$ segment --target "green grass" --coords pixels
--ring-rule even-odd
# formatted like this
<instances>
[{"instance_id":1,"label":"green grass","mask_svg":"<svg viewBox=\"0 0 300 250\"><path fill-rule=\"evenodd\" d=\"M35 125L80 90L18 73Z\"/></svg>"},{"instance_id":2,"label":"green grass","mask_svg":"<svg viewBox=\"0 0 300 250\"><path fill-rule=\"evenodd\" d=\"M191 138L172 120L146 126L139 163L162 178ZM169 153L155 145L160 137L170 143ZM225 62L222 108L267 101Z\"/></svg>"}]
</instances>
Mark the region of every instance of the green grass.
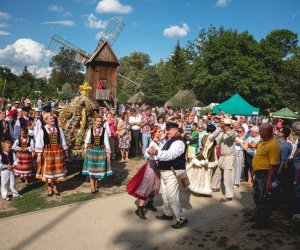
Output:
<instances>
[{"instance_id":1,"label":"green grass","mask_svg":"<svg viewBox=\"0 0 300 250\"><path fill-rule=\"evenodd\" d=\"M76 193L65 196L55 197L57 196L49 197L47 195L47 185L40 181L33 181L29 186L24 188L21 192L23 198L13 198L11 202L12 210L4 211L0 211L0 218L2 218L26 213L45 209L74 203L86 201L104 196L112 195L117 194L125 192L121 190L115 190L108 194L104 194L100 192L95 195L88 193Z\"/></svg>"},{"instance_id":2,"label":"green grass","mask_svg":"<svg viewBox=\"0 0 300 250\"><path fill-rule=\"evenodd\" d=\"M44 189L42 193L40 189L34 190L28 193L24 194L22 198L16 198L12 200L12 204L15 210L10 211L0 212L0 218L2 218L20 214L31 212L54 207L86 201L104 196L100 193L94 195L87 193L78 193L70 195L56 199L54 195L54 197L48 198ZM117 194L123 192L121 191L117 192L113 192L112 194Z\"/></svg>"}]
</instances>

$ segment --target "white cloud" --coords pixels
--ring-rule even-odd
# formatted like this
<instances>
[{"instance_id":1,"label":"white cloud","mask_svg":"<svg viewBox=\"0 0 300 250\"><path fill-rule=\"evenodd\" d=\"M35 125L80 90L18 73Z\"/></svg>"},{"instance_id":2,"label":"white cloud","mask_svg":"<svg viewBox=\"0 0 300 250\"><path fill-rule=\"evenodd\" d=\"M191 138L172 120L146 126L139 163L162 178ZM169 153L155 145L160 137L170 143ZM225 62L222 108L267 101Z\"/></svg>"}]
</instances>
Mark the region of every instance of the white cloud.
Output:
<instances>
[{"instance_id":1,"label":"white cloud","mask_svg":"<svg viewBox=\"0 0 300 250\"><path fill-rule=\"evenodd\" d=\"M216 6L220 7L224 7L228 5L231 1L232 0L218 0L216 4Z\"/></svg>"},{"instance_id":2,"label":"white cloud","mask_svg":"<svg viewBox=\"0 0 300 250\"><path fill-rule=\"evenodd\" d=\"M9 26L8 24L4 23L0 23L0 28L5 28Z\"/></svg>"},{"instance_id":3,"label":"white cloud","mask_svg":"<svg viewBox=\"0 0 300 250\"><path fill-rule=\"evenodd\" d=\"M171 26L163 31L163 35L170 38L175 37L183 37L187 36L187 35L189 31L189 26L185 23L184 22L182 27L177 26Z\"/></svg>"},{"instance_id":4,"label":"white cloud","mask_svg":"<svg viewBox=\"0 0 300 250\"><path fill-rule=\"evenodd\" d=\"M97 18L92 14L90 14L87 19L88 23L87 22L87 27L92 28L101 29L105 29L108 23L107 21L97 20Z\"/></svg>"},{"instance_id":5,"label":"white cloud","mask_svg":"<svg viewBox=\"0 0 300 250\"><path fill-rule=\"evenodd\" d=\"M27 66L28 71L32 74L39 78L45 78L49 79L51 75L52 68L50 67L39 67L36 65L32 65L28 67Z\"/></svg>"},{"instance_id":6,"label":"white cloud","mask_svg":"<svg viewBox=\"0 0 300 250\"><path fill-rule=\"evenodd\" d=\"M99 13L115 13L126 14L132 12L133 8L129 5L122 5L119 0L100 0L96 8L96 11Z\"/></svg>"},{"instance_id":7,"label":"white cloud","mask_svg":"<svg viewBox=\"0 0 300 250\"><path fill-rule=\"evenodd\" d=\"M98 41L102 38L107 41L110 41L111 37L106 33L102 31L96 34L96 38Z\"/></svg>"},{"instance_id":8,"label":"white cloud","mask_svg":"<svg viewBox=\"0 0 300 250\"><path fill-rule=\"evenodd\" d=\"M64 11L64 7L60 6L56 4L57 5L52 5L48 6L48 10L50 11L57 12L63 12Z\"/></svg>"},{"instance_id":9,"label":"white cloud","mask_svg":"<svg viewBox=\"0 0 300 250\"><path fill-rule=\"evenodd\" d=\"M53 21L43 22L43 24L57 24L65 26L74 26L75 23L73 21L67 20L63 20L59 21Z\"/></svg>"},{"instance_id":10,"label":"white cloud","mask_svg":"<svg viewBox=\"0 0 300 250\"><path fill-rule=\"evenodd\" d=\"M46 49L45 50L45 46L31 39L22 38L18 40L13 44L8 45L4 49L0 49L0 65L9 67L15 71L12 72L19 72L26 66L31 69L33 73L42 75L42 74L46 75L46 70L39 66L40 65L47 63L52 55L52 52Z\"/></svg>"},{"instance_id":11,"label":"white cloud","mask_svg":"<svg viewBox=\"0 0 300 250\"><path fill-rule=\"evenodd\" d=\"M0 12L0 19L6 19L7 20L11 18L10 14L4 12Z\"/></svg>"},{"instance_id":12,"label":"white cloud","mask_svg":"<svg viewBox=\"0 0 300 250\"><path fill-rule=\"evenodd\" d=\"M4 36L12 34L11 33L4 31L0 31L0 36Z\"/></svg>"}]
</instances>

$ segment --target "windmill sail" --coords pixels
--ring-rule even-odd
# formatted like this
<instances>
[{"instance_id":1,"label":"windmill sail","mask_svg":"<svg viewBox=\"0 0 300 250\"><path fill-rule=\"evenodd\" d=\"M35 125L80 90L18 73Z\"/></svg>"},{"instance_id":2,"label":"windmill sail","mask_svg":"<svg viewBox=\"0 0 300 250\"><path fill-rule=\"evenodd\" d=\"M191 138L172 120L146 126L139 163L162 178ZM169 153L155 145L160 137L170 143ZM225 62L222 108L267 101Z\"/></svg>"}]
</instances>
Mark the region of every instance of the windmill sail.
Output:
<instances>
[{"instance_id":1,"label":"windmill sail","mask_svg":"<svg viewBox=\"0 0 300 250\"><path fill-rule=\"evenodd\" d=\"M97 49L101 43L102 42L107 42L111 45L109 46L113 46L113 44L116 40L118 36L122 30L125 26L125 25L119 18L115 17L110 17L108 21L108 23L105 29L101 34L100 36L98 45L96 49L97 51Z\"/></svg>"},{"instance_id":2,"label":"windmill sail","mask_svg":"<svg viewBox=\"0 0 300 250\"><path fill-rule=\"evenodd\" d=\"M60 53L59 52L64 49L68 49L74 52L73 54L72 52L72 58L68 58L75 61L76 62L85 64L84 63L92 56L85 51L77 47L76 46L57 35L54 35L51 39L48 49L56 53Z\"/></svg>"},{"instance_id":3,"label":"windmill sail","mask_svg":"<svg viewBox=\"0 0 300 250\"><path fill-rule=\"evenodd\" d=\"M134 84L138 87L139 87L143 79L143 75L134 70L127 68L121 66L119 69L125 73L117 73L118 75L119 76L123 78L126 81L130 83Z\"/></svg>"}]
</instances>

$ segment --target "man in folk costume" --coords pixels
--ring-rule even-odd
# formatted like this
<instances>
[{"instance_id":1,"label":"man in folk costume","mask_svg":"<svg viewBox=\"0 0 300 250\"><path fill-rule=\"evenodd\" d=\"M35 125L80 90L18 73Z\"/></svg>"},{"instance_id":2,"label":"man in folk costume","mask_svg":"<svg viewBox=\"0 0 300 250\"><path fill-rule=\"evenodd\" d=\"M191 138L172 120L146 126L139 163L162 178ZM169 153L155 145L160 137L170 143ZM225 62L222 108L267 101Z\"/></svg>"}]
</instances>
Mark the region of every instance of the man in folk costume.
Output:
<instances>
[{"instance_id":1,"label":"man in folk costume","mask_svg":"<svg viewBox=\"0 0 300 250\"><path fill-rule=\"evenodd\" d=\"M207 134L203 136L201 150L197 156L197 157L192 159L192 162L187 165L187 174L189 178L190 182L189 189L193 192L204 195L212 195L212 191L211 184L212 175L218 165L218 161L216 152L216 148L217 144L216 140L221 130L217 124L217 128L213 125L208 125L206 129Z\"/></svg>"},{"instance_id":2,"label":"man in folk costume","mask_svg":"<svg viewBox=\"0 0 300 250\"><path fill-rule=\"evenodd\" d=\"M185 226L188 222L183 213L183 211L179 197L179 184L177 178L171 169L173 167L177 175L178 175L185 171L185 165L186 161L185 157L186 151L186 144L183 138L179 133L178 124L173 122L166 123L166 128L168 140L165 144L162 150L156 150L150 147L147 151L149 155L156 155L158 162L158 169L160 169L161 175L161 192L163 200L163 215L159 216L156 216L157 219L162 220L173 220L173 215L175 216L177 223L171 226L176 229L179 229Z\"/></svg>"},{"instance_id":3,"label":"man in folk costume","mask_svg":"<svg viewBox=\"0 0 300 250\"><path fill-rule=\"evenodd\" d=\"M109 141L109 133L106 128L102 124L102 117L99 116L95 119L94 126L88 130L85 140L85 159L82 171L83 175L87 175L90 177L91 193L94 194L98 191L97 184L98 180L106 177L112 175L110 164L110 153L111 153Z\"/></svg>"},{"instance_id":4,"label":"man in folk costume","mask_svg":"<svg viewBox=\"0 0 300 250\"><path fill-rule=\"evenodd\" d=\"M26 127L27 123L29 119L34 119L29 116L29 112L31 109L31 107L25 106L23 107L22 108L22 115L16 122L14 126L14 139L15 139L19 138L20 134L20 128L22 127Z\"/></svg>"},{"instance_id":5,"label":"man in folk costume","mask_svg":"<svg viewBox=\"0 0 300 250\"><path fill-rule=\"evenodd\" d=\"M222 131L220 134L220 139L219 143L221 148L221 154L219 160L218 167L215 172L212 181L212 189L220 189L222 176L223 180L225 189L224 197L218 201L223 202L232 201L234 190L234 181L235 161L235 157L236 153L235 148L235 140L238 134L231 128L232 124L231 119L227 118L223 118L220 124Z\"/></svg>"},{"instance_id":6,"label":"man in folk costume","mask_svg":"<svg viewBox=\"0 0 300 250\"><path fill-rule=\"evenodd\" d=\"M48 183L48 196L53 196L53 194L59 196L60 194L57 189L57 183L63 179L67 171L64 162L64 158L63 151L68 149L63 131L62 129L55 125L54 115L49 114L44 116L44 118L46 125L42 127L38 133L36 140L35 151L37 154L37 160L38 166L36 174L36 178Z\"/></svg>"}]
</instances>

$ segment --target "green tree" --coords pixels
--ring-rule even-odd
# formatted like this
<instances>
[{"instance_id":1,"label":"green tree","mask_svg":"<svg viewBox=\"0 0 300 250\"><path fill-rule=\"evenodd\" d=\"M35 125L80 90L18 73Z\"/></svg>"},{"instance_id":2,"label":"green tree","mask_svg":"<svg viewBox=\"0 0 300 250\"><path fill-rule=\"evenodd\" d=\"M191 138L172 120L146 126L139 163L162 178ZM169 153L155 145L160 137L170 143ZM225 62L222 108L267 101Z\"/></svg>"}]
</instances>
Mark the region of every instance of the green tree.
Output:
<instances>
[{"instance_id":1,"label":"green tree","mask_svg":"<svg viewBox=\"0 0 300 250\"><path fill-rule=\"evenodd\" d=\"M120 58L119 62L121 66L118 70L119 76L117 80L117 97L120 103L126 103L129 98L136 92L139 86L138 85L144 74L145 69L149 66L150 60L150 56L144 53L140 52L135 52L127 56Z\"/></svg>"},{"instance_id":2,"label":"green tree","mask_svg":"<svg viewBox=\"0 0 300 250\"><path fill-rule=\"evenodd\" d=\"M219 31L212 29L210 34L207 35L207 40L204 41L201 53L202 58L196 61L196 65L197 73L194 82L195 91L199 99L204 101L207 104L213 100L215 102L221 102L231 96L236 92L242 94L247 100L263 109L263 110L274 106L278 97L278 85L273 70L268 69L262 56L262 49L252 35L247 32L239 32L231 29L226 30L221 27ZM201 95L200 99L198 95Z\"/></svg>"},{"instance_id":3,"label":"green tree","mask_svg":"<svg viewBox=\"0 0 300 250\"><path fill-rule=\"evenodd\" d=\"M74 58L74 54L75 52L68 49L61 49L60 53L52 57L51 62L50 60L49 66L53 68L51 74L49 81L49 84L53 85L56 88L61 89L64 83L69 82L72 86L73 87L78 86L84 82L85 76L82 72L83 70L83 65L74 61L75 60L73 60L69 58Z\"/></svg>"},{"instance_id":4,"label":"green tree","mask_svg":"<svg viewBox=\"0 0 300 250\"><path fill-rule=\"evenodd\" d=\"M299 98L300 94L300 55L296 55L283 62L283 66L282 69L281 74L279 77L279 87L281 91L280 105L278 108L288 107L292 110L300 112L300 108Z\"/></svg>"},{"instance_id":5,"label":"green tree","mask_svg":"<svg viewBox=\"0 0 300 250\"><path fill-rule=\"evenodd\" d=\"M165 102L165 93L158 74L156 70L156 66L149 66L145 72L145 76L141 85L140 89L144 92L145 96L142 98L142 102L152 106L159 106L164 104Z\"/></svg>"}]
</instances>

